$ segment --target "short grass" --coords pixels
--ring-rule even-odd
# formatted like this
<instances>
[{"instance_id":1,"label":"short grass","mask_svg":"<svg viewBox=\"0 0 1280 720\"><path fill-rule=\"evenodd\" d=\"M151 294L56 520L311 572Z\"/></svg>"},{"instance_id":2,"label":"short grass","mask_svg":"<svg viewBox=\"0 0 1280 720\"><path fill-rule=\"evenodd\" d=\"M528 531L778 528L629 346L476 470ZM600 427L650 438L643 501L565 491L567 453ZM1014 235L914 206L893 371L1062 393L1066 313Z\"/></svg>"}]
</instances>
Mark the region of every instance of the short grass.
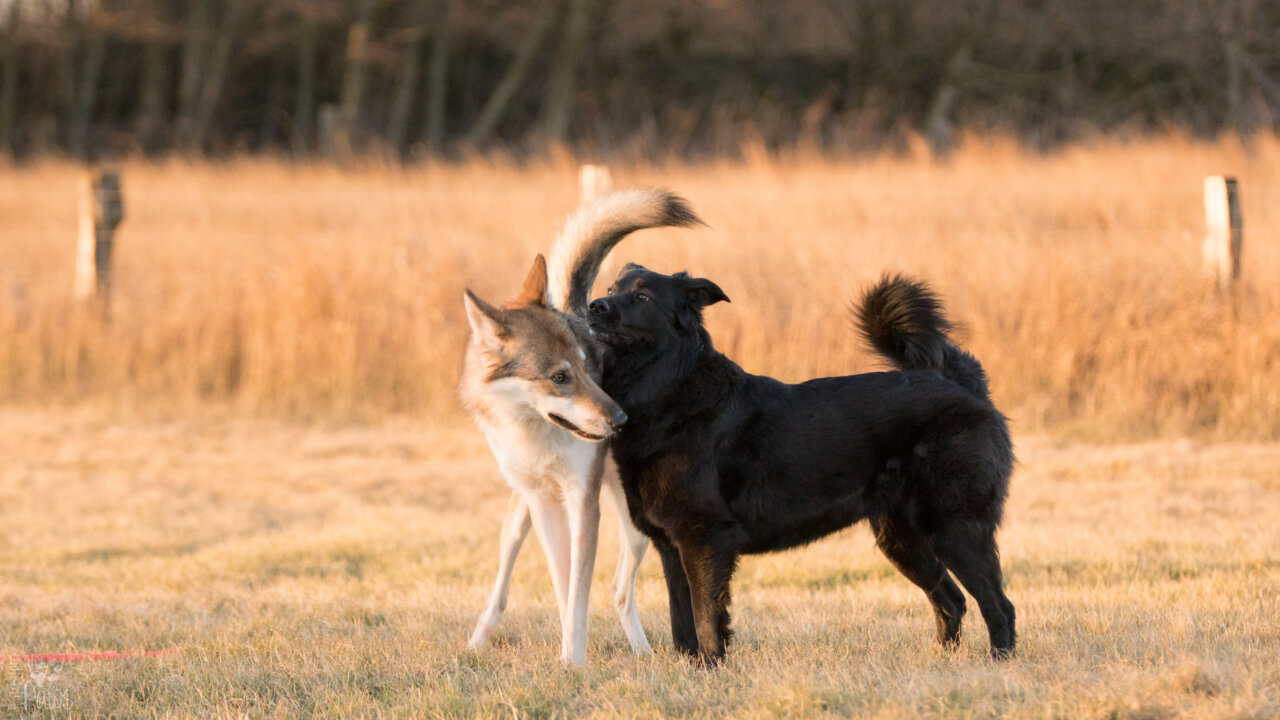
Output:
<instances>
[{"instance_id":1,"label":"short grass","mask_svg":"<svg viewBox=\"0 0 1280 720\"><path fill-rule=\"evenodd\" d=\"M0 717L791 717L1268 718L1280 716L1280 461L1280 138L1202 143L1172 137L1095 144L1039 156L998 140L969 140L945 163L921 154L840 159L750 154L746 161L615 168L616 183L663 185L686 195L711 228L639 233L608 259L606 278L626 260L712 277L734 300L707 313L716 344L749 370L792 380L877 368L849 331L847 303L880 272L897 269L933 282L991 375L997 403L1011 418L1020 459L1001 537L1009 594L1019 611L1019 657L1001 665L987 659L984 627L972 602L959 651L937 652L925 598L879 556L860 527L794 552L745 560L735 586L736 642L724 667L710 672L672 656L661 573L651 555L642 569L639 604L657 655L633 658L603 592L617 547L608 514L598 563L588 667L560 668L555 603L537 543L527 545L494 646L477 654L462 649L491 582L506 491L482 439L453 398L465 329L460 293L466 285L495 302L510 294L576 202L575 164L563 159L520 166L494 159L405 169L374 164L342 170L251 158L220 164L123 162L127 220L119 232L110 319L70 299L79 167L57 161L0 169L0 654L177 650L161 657L49 665L0 664ZM1201 178L1219 172L1240 177L1246 225L1244 274L1234 296L1216 295L1200 271Z\"/></svg>"},{"instance_id":2,"label":"short grass","mask_svg":"<svg viewBox=\"0 0 1280 720\"><path fill-rule=\"evenodd\" d=\"M663 580L652 552L643 565L638 597L655 656L633 657L609 605L606 587L618 544L607 512L596 576L588 666L560 668L555 604L538 546L532 540L518 564L510 605L492 648L476 653L463 648L491 582L506 492L478 432L468 424L389 419L368 425L296 424L236 417L192 420L124 419L114 410L7 410L0 414L0 645L4 653L180 650L154 658L64 664L42 706L18 693L38 669L27 663L9 663L0 716L134 718L340 717L787 717L1262 718L1280 715L1280 447L1262 444L1168 441L1100 446L1024 436L1001 539L1009 595L1019 610L1019 656L1002 664L987 659L984 627L971 601L960 650L943 655L931 644L932 624L925 598L878 555L864 526L846 531L801 550L745 560L736 580L733 607L737 639L723 668L709 672L671 653Z\"/></svg>"}]
</instances>

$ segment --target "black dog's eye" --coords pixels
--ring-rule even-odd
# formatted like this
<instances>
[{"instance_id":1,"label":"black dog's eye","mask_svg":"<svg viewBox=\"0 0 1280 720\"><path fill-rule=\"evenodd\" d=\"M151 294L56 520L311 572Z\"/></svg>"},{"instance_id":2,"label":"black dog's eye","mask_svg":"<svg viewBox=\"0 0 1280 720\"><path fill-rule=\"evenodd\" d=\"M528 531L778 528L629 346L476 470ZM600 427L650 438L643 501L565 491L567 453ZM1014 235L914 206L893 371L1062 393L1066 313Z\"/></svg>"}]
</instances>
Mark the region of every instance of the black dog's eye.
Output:
<instances>
[{"instance_id":1,"label":"black dog's eye","mask_svg":"<svg viewBox=\"0 0 1280 720\"><path fill-rule=\"evenodd\" d=\"M642 291L636 294L637 300L641 302L647 302L651 299L648 294Z\"/></svg>"},{"instance_id":2,"label":"black dog's eye","mask_svg":"<svg viewBox=\"0 0 1280 720\"><path fill-rule=\"evenodd\" d=\"M569 378L568 374L566 372L560 371L551 376L550 380L551 379L553 383L560 385L567 383Z\"/></svg>"}]
</instances>

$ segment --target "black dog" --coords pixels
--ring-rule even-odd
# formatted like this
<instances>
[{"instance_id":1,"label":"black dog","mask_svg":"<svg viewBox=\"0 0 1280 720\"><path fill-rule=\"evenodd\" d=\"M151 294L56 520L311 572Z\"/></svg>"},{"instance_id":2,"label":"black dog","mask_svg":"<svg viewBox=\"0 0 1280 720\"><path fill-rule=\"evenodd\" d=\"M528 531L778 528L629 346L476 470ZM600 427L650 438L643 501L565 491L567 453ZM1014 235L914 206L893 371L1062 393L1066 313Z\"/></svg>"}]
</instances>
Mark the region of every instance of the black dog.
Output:
<instances>
[{"instance_id":1,"label":"black dog","mask_svg":"<svg viewBox=\"0 0 1280 720\"><path fill-rule=\"evenodd\" d=\"M590 328L608 347L603 388L631 418L612 446L634 523L652 539L661 556L669 592L673 639L677 649L713 663L723 657L728 639L730 582L739 555L798 547L869 517L880 549L903 574L927 593L935 614L938 641L948 647L957 644L965 600L948 569L977 601L988 629L993 657L1007 657L1015 647L1014 607L1004 594L995 536L1014 462L1006 419L991 403L985 372L975 358L951 342L939 299L924 284L888 276L866 293L857 314L862 333L899 371L817 379L794 385L747 373L715 349L702 323L702 308L729 298L710 280L660 274L628 264L607 296L590 303Z\"/></svg>"}]
</instances>

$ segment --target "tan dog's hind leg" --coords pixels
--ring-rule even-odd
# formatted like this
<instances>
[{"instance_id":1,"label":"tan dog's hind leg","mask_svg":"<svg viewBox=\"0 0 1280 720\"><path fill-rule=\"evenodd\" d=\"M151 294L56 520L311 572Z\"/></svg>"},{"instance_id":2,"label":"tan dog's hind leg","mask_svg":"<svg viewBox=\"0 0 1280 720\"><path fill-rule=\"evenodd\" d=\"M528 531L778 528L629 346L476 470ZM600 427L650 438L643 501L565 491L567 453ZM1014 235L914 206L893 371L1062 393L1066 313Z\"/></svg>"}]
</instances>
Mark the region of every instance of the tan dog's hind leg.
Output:
<instances>
[{"instance_id":1,"label":"tan dog's hind leg","mask_svg":"<svg viewBox=\"0 0 1280 720\"><path fill-rule=\"evenodd\" d=\"M586 488L566 488L564 500L570 526L571 558L567 612L562 625L562 663L580 666L585 661L589 615L589 596L597 546L600 515L600 487L607 451L601 446L592 460Z\"/></svg>"},{"instance_id":2,"label":"tan dog's hind leg","mask_svg":"<svg viewBox=\"0 0 1280 720\"><path fill-rule=\"evenodd\" d=\"M583 492L571 492L566 494L566 507L570 526L571 548L568 607L562 625L562 651L561 660L566 664L579 665L585 662L589 613L589 596L597 545L600 514L598 475L593 487Z\"/></svg>"},{"instance_id":3,"label":"tan dog's hind leg","mask_svg":"<svg viewBox=\"0 0 1280 720\"><path fill-rule=\"evenodd\" d=\"M624 492L614 468L610 467L604 481L604 489L611 499L619 519L620 551L612 586L614 591L614 603L624 630L633 651L637 654L649 654L651 650L641 623L636 602L635 582L641 562L649 545L649 539L635 527L631 520Z\"/></svg>"},{"instance_id":4,"label":"tan dog's hind leg","mask_svg":"<svg viewBox=\"0 0 1280 720\"><path fill-rule=\"evenodd\" d=\"M489 596L486 608L481 614L467 647L478 648L486 644L506 607L511 579L515 561L531 527L529 507L518 491L513 491L509 501L508 510L502 525L500 545L500 560L497 578Z\"/></svg>"}]
</instances>

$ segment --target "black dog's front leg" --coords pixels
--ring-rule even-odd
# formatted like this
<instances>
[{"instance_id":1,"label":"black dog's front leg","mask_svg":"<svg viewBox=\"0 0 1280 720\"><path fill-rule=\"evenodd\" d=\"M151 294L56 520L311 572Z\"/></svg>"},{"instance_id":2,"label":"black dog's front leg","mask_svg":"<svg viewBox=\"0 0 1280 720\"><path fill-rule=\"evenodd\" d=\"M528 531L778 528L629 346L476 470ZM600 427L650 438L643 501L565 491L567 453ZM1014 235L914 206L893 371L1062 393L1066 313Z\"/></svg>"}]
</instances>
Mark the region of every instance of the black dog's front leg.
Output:
<instances>
[{"instance_id":1,"label":"black dog's front leg","mask_svg":"<svg viewBox=\"0 0 1280 720\"><path fill-rule=\"evenodd\" d=\"M696 633L689 587L679 553L669 541L654 539L654 544L661 559L668 589L671 624L674 645L678 651L690 655L698 655L698 638Z\"/></svg>"},{"instance_id":2,"label":"black dog's front leg","mask_svg":"<svg viewBox=\"0 0 1280 720\"><path fill-rule=\"evenodd\" d=\"M729 627L730 582L736 563L736 554L731 550L708 543L695 543L685 542L680 544L680 555L687 580L693 611L693 618L700 649L699 657L705 664L715 664L723 659L731 634Z\"/></svg>"}]
</instances>

